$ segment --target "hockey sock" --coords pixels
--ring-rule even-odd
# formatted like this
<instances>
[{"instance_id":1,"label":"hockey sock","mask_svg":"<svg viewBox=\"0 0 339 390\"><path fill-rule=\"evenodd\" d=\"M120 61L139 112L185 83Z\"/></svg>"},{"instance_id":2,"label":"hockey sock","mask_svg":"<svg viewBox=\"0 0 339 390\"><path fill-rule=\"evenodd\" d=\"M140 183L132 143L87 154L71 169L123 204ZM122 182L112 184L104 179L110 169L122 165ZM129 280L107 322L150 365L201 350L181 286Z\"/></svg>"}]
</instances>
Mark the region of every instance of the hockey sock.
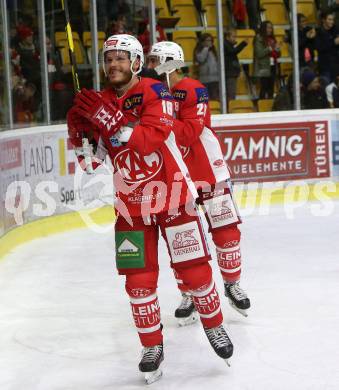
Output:
<instances>
[{"instance_id":1,"label":"hockey sock","mask_svg":"<svg viewBox=\"0 0 339 390\"><path fill-rule=\"evenodd\" d=\"M195 306L200 316L201 321L204 327L210 328L218 326L222 323L223 319L222 312L221 312L219 295L216 289L212 276L212 270L208 262L204 263L181 269L179 272L183 280L185 285L189 286L189 290L192 295Z\"/></svg>"},{"instance_id":2,"label":"hockey sock","mask_svg":"<svg viewBox=\"0 0 339 390\"><path fill-rule=\"evenodd\" d=\"M202 323L205 328L213 328L221 325L223 320L223 316L221 311L220 300L215 284L212 279L210 283L207 287L206 285L199 289L191 291L196 309L198 311Z\"/></svg>"},{"instance_id":3,"label":"hockey sock","mask_svg":"<svg viewBox=\"0 0 339 390\"><path fill-rule=\"evenodd\" d=\"M141 343L144 347L150 347L156 345L161 344L163 340L161 329L160 316L160 307L156 291L157 285L158 273L156 270L151 272L132 274L126 275L126 291L130 298L132 313Z\"/></svg>"},{"instance_id":4,"label":"hockey sock","mask_svg":"<svg viewBox=\"0 0 339 390\"><path fill-rule=\"evenodd\" d=\"M240 230L236 227L230 227L222 231L212 233L213 239L215 243L218 263L224 282L229 283L234 283L240 279L241 269L241 262L240 239Z\"/></svg>"},{"instance_id":5,"label":"hockey sock","mask_svg":"<svg viewBox=\"0 0 339 390\"><path fill-rule=\"evenodd\" d=\"M178 289L179 289L181 293L189 292L189 287L184 284L180 274L180 270L179 272L174 269L173 268L173 272L177 283Z\"/></svg>"},{"instance_id":6,"label":"hockey sock","mask_svg":"<svg viewBox=\"0 0 339 390\"><path fill-rule=\"evenodd\" d=\"M156 293L149 296L141 298L136 298L130 297L130 301L134 320L138 333L142 346L149 347L156 345L161 344L163 340L162 336L160 318L160 308L158 298Z\"/></svg>"}]
</instances>

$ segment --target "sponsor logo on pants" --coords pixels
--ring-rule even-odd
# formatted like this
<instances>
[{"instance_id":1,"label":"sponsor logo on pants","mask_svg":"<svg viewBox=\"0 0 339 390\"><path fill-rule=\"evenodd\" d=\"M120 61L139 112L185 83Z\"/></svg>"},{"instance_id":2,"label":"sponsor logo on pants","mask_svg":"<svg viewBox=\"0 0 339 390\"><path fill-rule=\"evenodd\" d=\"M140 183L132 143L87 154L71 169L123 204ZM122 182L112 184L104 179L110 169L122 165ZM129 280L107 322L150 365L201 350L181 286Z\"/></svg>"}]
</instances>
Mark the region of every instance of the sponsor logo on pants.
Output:
<instances>
[{"instance_id":1,"label":"sponsor logo on pants","mask_svg":"<svg viewBox=\"0 0 339 390\"><path fill-rule=\"evenodd\" d=\"M173 263L177 263L194 259L205 256L205 253L201 236L198 225L196 221L177 226L169 227L165 229Z\"/></svg>"},{"instance_id":2,"label":"sponsor logo on pants","mask_svg":"<svg viewBox=\"0 0 339 390\"><path fill-rule=\"evenodd\" d=\"M116 261L118 269L131 268L145 268L144 242L144 232L140 231L116 231L115 235L116 243Z\"/></svg>"},{"instance_id":3,"label":"sponsor logo on pants","mask_svg":"<svg viewBox=\"0 0 339 390\"><path fill-rule=\"evenodd\" d=\"M212 228L215 228L228 225L234 223L238 222L239 220L232 198L230 194L226 194L221 196L210 199L204 201L204 207L207 213Z\"/></svg>"}]
</instances>

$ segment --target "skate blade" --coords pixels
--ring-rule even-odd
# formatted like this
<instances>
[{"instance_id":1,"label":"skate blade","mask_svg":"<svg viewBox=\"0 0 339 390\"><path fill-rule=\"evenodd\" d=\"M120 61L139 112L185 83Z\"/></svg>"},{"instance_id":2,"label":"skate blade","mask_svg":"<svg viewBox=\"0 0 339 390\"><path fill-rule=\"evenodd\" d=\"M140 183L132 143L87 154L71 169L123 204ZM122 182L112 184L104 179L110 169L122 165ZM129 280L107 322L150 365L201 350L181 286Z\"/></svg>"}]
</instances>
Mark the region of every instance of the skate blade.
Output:
<instances>
[{"instance_id":1,"label":"skate blade","mask_svg":"<svg viewBox=\"0 0 339 390\"><path fill-rule=\"evenodd\" d=\"M231 365L228 359L224 359L225 362L228 367L231 367Z\"/></svg>"},{"instance_id":2,"label":"skate blade","mask_svg":"<svg viewBox=\"0 0 339 390\"><path fill-rule=\"evenodd\" d=\"M159 380L162 376L162 371L159 367L157 370L150 372L148 372L144 373L145 380L148 385L153 383Z\"/></svg>"},{"instance_id":3,"label":"skate blade","mask_svg":"<svg viewBox=\"0 0 339 390\"><path fill-rule=\"evenodd\" d=\"M194 323L198 320L198 314L195 310L189 317L185 318L178 318L178 323L179 327L189 326L190 325Z\"/></svg>"},{"instance_id":4,"label":"skate blade","mask_svg":"<svg viewBox=\"0 0 339 390\"><path fill-rule=\"evenodd\" d=\"M229 299L230 306L236 311L245 317L249 317L248 316L247 310L237 308L233 302L233 301Z\"/></svg>"}]
</instances>

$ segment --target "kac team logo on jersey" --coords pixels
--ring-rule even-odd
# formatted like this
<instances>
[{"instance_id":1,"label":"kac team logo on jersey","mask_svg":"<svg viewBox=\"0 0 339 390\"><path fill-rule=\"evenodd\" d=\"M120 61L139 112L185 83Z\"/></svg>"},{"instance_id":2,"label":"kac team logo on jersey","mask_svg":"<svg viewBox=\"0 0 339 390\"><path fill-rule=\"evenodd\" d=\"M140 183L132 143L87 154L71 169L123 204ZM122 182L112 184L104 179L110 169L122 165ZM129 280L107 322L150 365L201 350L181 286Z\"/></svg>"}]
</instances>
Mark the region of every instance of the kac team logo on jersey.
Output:
<instances>
[{"instance_id":1,"label":"kac team logo on jersey","mask_svg":"<svg viewBox=\"0 0 339 390\"><path fill-rule=\"evenodd\" d=\"M147 181L156 176L159 172L163 164L163 157L161 153L157 151L147 156L141 156L136 152L130 149L125 149L116 155L114 159L113 163L115 170L119 172L125 182L129 184L141 183L142 182Z\"/></svg>"}]
</instances>

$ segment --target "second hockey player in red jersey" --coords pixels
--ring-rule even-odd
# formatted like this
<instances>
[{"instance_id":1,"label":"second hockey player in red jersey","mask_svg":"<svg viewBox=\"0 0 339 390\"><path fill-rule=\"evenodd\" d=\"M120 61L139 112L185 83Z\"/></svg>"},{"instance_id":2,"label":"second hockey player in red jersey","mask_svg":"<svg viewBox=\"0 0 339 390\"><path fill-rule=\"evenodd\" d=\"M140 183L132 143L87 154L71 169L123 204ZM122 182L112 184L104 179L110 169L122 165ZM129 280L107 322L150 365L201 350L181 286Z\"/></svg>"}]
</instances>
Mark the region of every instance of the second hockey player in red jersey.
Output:
<instances>
[{"instance_id":1,"label":"second hockey player in red jersey","mask_svg":"<svg viewBox=\"0 0 339 390\"><path fill-rule=\"evenodd\" d=\"M109 37L103 47L104 69L109 82L108 88L101 92L83 90L77 95L74 106L67 115L70 139L76 148L80 163L84 163L81 153L81 132L100 134L96 156L102 162L108 154L114 169L114 183L118 201L116 205L117 217L115 226L116 262L119 274L126 276L125 288L130 300L135 326L144 349L139 366L140 371L144 372L148 384L157 379L161 374L159 367L164 357L162 329L157 291L158 272L158 240L160 231L167 244L172 266L180 275L192 296L209 342L217 354L226 360L233 354L233 346L222 324L223 319L220 306L220 300L212 276L212 272L208 262L210 257L194 202L197 194L184 163L173 133L172 98L165 86L158 81L137 76L143 65L143 49L136 38L123 34Z\"/></svg>"},{"instance_id":2,"label":"second hockey player in red jersey","mask_svg":"<svg viewBox=\"0 0 339 390\"><path fill-rule=\"evenodd\" d=\"M233 198L229 172L223 157L219 140L211 128L211 122L207 89L197 80L182 76L179 69L185 65L183 52L180 46L173 42L164 41L153 45L148 57L148 67L155 69L159 75L163 75L168 86L174 98L174 106L176 117L174 128L176 138L182 149L183 157L200 196L196 202L203 207L216 248L218 264L224 281L225 293L231 305L243 315L247 316L246 310L250 307L250 300L240 287L239 283L241 270L240 233L237 225L241 222L235 202ZM181 277L180 272L176 272L176 277L179 288L182 292L183 300L176 312L180 324L184 325L190 323L195 318L194 307L191 296Z\"/></svg>"}]
</instances>

